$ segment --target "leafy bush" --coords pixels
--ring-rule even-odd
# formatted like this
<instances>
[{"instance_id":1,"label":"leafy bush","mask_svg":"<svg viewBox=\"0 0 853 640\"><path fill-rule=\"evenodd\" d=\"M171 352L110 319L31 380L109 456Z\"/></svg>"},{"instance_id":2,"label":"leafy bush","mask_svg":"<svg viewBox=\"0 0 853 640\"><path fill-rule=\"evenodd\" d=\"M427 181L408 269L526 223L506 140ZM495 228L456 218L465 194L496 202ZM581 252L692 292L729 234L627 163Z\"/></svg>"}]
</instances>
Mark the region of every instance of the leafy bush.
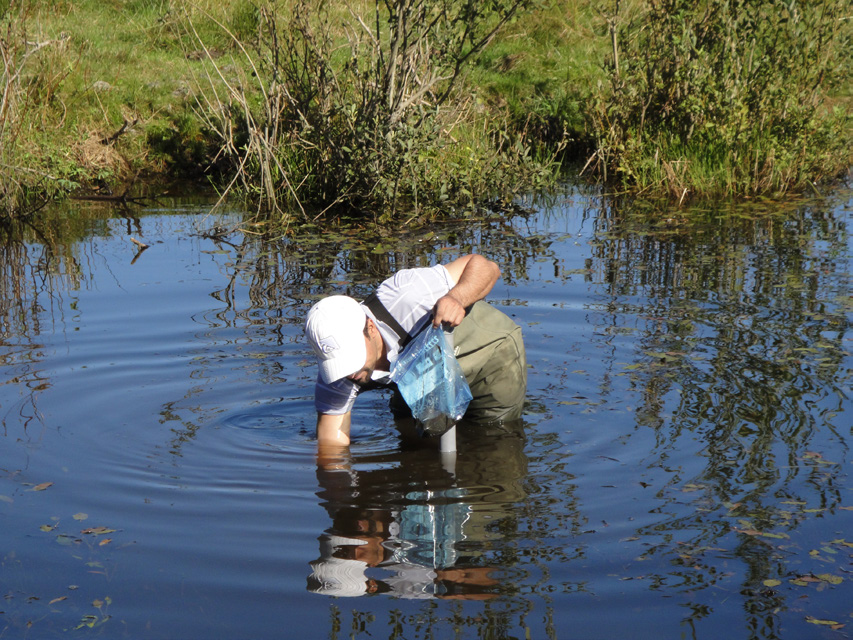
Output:
<instances>
[{"instance_id":1,"label":"leafy bush","mask_svg":"<svg viewBox=\"0 0 853 640\"><path fill-rule=\"evenodd\" d=\"M224 152L235 168L234 183L273 209L325 210L334 207L390 218L403 209L437 209L481 203L491 197L508 194L520 185L532 185L550 175L549 158L540 161L531 155L517 136L511 140L499 123L485 117L472 99L455 96L455 87L466 65L519 9L531 5L531 0L496 0L492 2L441 0L377 0L368 18L351 12L333 16L328 4L297 0L283 18L273 1L259 7L259 36L252 44L234 36L251 72L241 75L210 57L209 80L200 104L210 129L218 132Z\"/></svg>"},{"instance_id":2,"label":"leafy bush","mask_svg":"<svg viewBox=\"0 0 853 640\"><path fill-rule=\"evenodd\" d=\"M647 0L645 10L631 21L619 14L619 0L609 18L614 37L609 86L601 93L592 123L599 145L590 165L600 174L639 188L667 191L680 200L691 193L738 195L778 193L835 177L850 165L850 111L828 101L829 92L848 74L851 51L849 4L842 0L801 1L793 0Z\"/></svg>"}]
</instances>

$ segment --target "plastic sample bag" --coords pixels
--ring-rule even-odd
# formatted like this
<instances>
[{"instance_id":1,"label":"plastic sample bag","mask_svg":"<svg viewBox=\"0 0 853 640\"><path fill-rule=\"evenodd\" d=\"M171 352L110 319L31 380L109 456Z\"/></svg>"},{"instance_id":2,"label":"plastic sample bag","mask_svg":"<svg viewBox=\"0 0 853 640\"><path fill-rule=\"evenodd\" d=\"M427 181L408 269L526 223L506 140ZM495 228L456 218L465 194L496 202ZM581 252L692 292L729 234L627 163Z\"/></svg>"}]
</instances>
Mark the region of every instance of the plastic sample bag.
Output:
<instances>
[{"instance_id":1,"label":"plastic sample bag","mask_svg":"<svg viewBox=\"0 0 853 640\"><path fill-rule=\"evenodd\" d=\"M461 419L472 397L468 384L442 329L430 325L408 344L397 360L391 373L391 380L396 383L399 391L411 410L414 418L420 422L423 430L433 434L440 434Z\"/></svg>"}]
</instances>

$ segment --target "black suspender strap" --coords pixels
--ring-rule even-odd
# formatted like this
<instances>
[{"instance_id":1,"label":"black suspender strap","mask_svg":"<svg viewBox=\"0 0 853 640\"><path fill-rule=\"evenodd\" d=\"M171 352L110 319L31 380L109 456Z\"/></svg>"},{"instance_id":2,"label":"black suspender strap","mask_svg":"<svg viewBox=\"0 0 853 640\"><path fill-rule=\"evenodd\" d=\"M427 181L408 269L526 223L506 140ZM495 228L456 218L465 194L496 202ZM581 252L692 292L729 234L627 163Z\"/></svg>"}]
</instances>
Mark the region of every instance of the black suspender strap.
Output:
<instances>
[{"instance_id":1,"label":"black suspender strap","mask_svg":"<svg viewBox=\"0 0 853 640\"><path fill-rule=\"evenodd\" d=\"M397 334L399 341L399 346L401 350L410 341L411 337L388 311L378 298L374 291L364 302L365 306L371 311L376 318L385 324L393 331Z\"/></svg>"}]
</instances>

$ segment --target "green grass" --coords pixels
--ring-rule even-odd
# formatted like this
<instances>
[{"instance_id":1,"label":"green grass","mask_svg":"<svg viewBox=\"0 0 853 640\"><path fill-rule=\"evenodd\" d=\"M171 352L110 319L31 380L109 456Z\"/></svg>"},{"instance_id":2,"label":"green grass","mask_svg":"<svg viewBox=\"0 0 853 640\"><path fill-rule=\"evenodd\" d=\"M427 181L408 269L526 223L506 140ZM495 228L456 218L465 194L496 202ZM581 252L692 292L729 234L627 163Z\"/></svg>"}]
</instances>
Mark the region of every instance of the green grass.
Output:
<instances>
[{"instance_id":1,"label":"green grass","mask_svg":"<svg viewBox=\"0 0 853 640\"><path fill-rule=\"evenodd\" d=\"M173 124L177 134L186 128L177 125L192 113L193 70L200 67L195 50L187 49L180 33L180 11L177 3L166 0L135 0L129 1L67 0L59 4L59 11L44 5L29 21L36 38L55 39L67 34L70 49L63 62L73 70L63 84L53 109L55 116L60 109L65 112L58 138L66 133L65 146L87 136L106 137L118 131L126 121L137 121L136 127L121 139L120 151L131 154L130 160L145 162L146 134L149 130L160 131ZM210 27L206 35L216 44L227 42L218 29Z\"/></svg>"},{"instance_id":2,"label":"green grass","mask_svg":"<svg viewBox=\"0 0 853 640\"><path fill-rule=\"evenodd\" d=\"M517 126L529 126L541 132L541 137L547 140L561 135L564 128L576 139L584 139L588 135L586 130L587 108L599 82L606 78L602 63L607 52L607 40L602 19L596 11L597 3L584 0L569 2L564 0L552 2L544 8L521 16L501 34L483 54L471 73L470 81L487 103L494 107L507 109Z\"/></svg>"}]
</instances>

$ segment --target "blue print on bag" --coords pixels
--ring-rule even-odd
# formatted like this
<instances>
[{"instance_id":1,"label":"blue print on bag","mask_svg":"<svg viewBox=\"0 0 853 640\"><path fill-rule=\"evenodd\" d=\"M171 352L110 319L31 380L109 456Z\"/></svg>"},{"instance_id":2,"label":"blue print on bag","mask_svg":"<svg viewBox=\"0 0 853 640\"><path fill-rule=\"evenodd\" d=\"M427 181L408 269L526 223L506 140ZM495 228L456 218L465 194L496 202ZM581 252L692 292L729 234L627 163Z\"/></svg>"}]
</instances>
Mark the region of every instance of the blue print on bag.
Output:
<instances>
[{"instance_id":1,"label":"blue print on bag","mask_svg":"<svg viewBox=\"0 0 853 640\"><path fill-rule=\"evenodd\" d=\"M415 419L425 422L444 415L454 422L460 420L472 398L470 390L461 368L449 347L443 331L430 325L410 342L398 358L391 373L391 380L395 382L402 396L410 408Z\"/></svg>"}]
</instances>

